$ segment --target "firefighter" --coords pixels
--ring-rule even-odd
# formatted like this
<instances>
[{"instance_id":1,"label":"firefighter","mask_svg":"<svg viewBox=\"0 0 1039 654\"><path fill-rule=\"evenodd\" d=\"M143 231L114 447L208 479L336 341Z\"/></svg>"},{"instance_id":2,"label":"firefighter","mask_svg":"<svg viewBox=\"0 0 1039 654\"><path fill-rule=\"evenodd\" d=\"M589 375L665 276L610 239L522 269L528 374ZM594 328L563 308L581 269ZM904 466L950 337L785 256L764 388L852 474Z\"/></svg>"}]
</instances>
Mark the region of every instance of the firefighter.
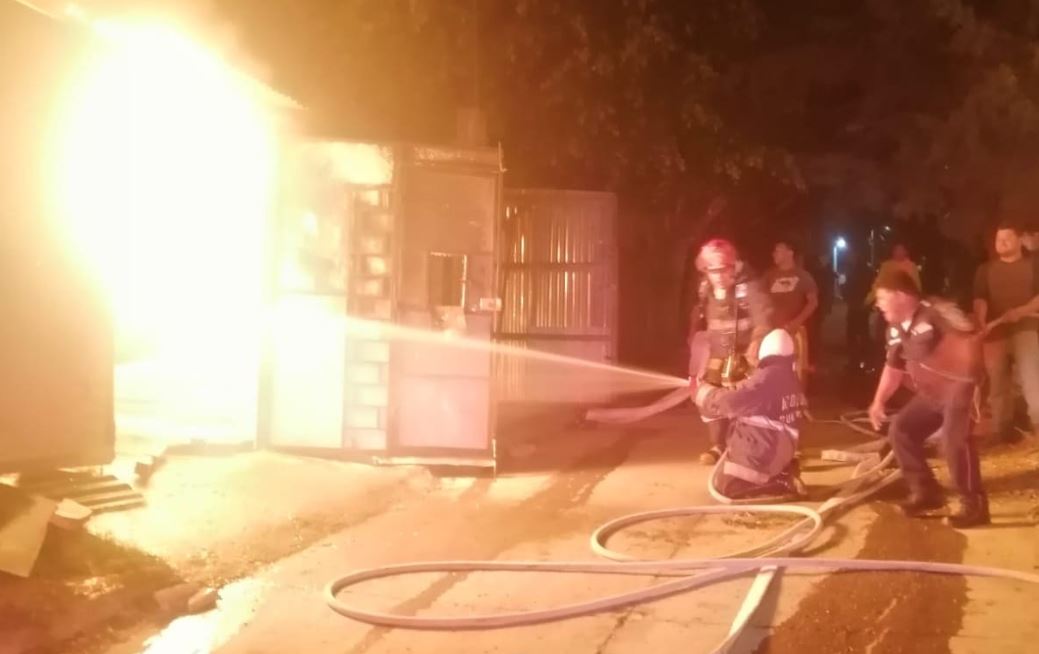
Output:
<instances>
[{"instance_id":1,"label":"firefighter","mask_svg":"<svg viewBox=\"0 0 1039 654\"><path fill-rule=\"evenodd\" d=\"M795 368L796 352L794 340L785 329L776 329L767 334L760 344L758 366L747 379L734 388L726 389L704 382L695 389L695 401L703 415L729 419L725 456L715 484L721 494L732 499L741 499L766 496L799 498L805 496L805 488L799 477L798 465L795 458L800 424L805 415L806 401L802 385Z\"/></svg>"},{"instance_id":2,"label":"firefighter","mask_svg":"<svg viewBox=\"0 0 1039 654\"><path fill-rule=\"evenodd\" d=\"M876 303L888 323L886 361L868 414L874 428L879 430L885 419L885 405L905 379L915 391L914 397L891 419L888 437L910 491L909 498L901 505L905 515L916 517L945 505L943 493L926 461L924 440L940 428L950 477L960 497L960 508L945 519L951 527L966 528L987 524L990 520L987 497L982 484L976 447L971 439L973 398L980 367L980 347L971 323L951 302L922 300L919 287L911 275L903 270L888 269L877 276Z\"/></svg>"},{"instance_id":3,"label":"firefighter","mask_svg":"<svg viewBox=\"0 0 1039 654\"><path fill-rule=\"evenodd\" d=\"M696 265L703 278L698 286L697 300L690 323L693 330L698 330L691 339L691 361L698 360L703 362L691 367L690 376L716 386L730 387L746 377L757 358L758 345L769 329L770 307L768 296L753 277L749 267L739 258L733 245L724 239L714 239L703 245L696 259ZM707 424L711 442L710 448L701 455L700 461L706 465L715 465L725 448L725 438L728 431L728 420L722 417L700 416ZM703 356L697 356L697 351L706 352Z\"/></svg>"}]
</instances>

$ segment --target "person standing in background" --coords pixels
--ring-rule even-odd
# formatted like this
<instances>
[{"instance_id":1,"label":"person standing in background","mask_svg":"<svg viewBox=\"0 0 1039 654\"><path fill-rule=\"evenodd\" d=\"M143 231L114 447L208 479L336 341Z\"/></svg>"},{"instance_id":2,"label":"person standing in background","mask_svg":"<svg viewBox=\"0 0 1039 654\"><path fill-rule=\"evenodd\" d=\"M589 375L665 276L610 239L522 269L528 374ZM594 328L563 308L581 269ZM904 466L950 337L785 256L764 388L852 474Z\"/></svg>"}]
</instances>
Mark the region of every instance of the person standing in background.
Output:
<instances>
[{"instance_id":1,"label":"person standing in background","mask_svg":"<svg viewBox=\"0 0 1039 654\"><path fill-rule=\"evenodd\" d=\"M803 380L808 356L808 341L806 324L819 307L819 291L815 280L801 267L797 265L795 247L789 242L781 240L775 243L773 251L774 266L767 271L763 281L772 303L772 325L777 328L784 329L791 334L796 346L796 368L799 378Z\"/></svg>"},{"instance_id":2,"label":"person standing in background","mask_svg":"<svg viewBox=\"0 0 1039 654\"><path fill-rule=\"evenodd\" d=\"M994 243L996 258L980 266L975 276L974 293L974 314L979 327L984 330L983 354L989 385L988 401L992 419L992 432L1000 441L1009 442L1019 440L1020 436L1013 426L1013 409L1011 363L1016 364L1033 432L1039 431L1039 320L1035 317L1039 310L1039 257L1023 257L1021 236L1014 226L1002 225L996 231Z\"/></svg>"},{"instance_id":3,"label":"person standing in background","mask_svg":"<svg viewBox=\"0 0 1039 654\"><path fill-rule=\"evenodd\" d=\"M823 350L822 346L825 320L832 310L835 296L836 276L829 256L824 254L809 260L812 266L806 266L806 270L816 283L818 289L819 305L806 324L808 335L809 354L808 358L810 370L815 370L821 360Z\"/></svg>"},{"instance_id":4,"label":"person standing in background","mask_svg":"<svg viewBox=\"0 0 1039 654\"><path fill-rule=\"evenodd\" d=\"M919 246L915 254L921 262L919 272L922 293L926 296L946 296L947 291L945 254L950 248L949 240L943 235L935 214L928 214L919 226L926 238L918 238Z\"/></svg>"},{"instance_id":5,"label":"person standing in background","mask_svg":"<svg viewBox=\"0 0 1039 654\"><path fill-rule=\"evenodd\" d=\"M1021 231L1021 239L1025 255L1033 256L1039 253L1039 230L1032 224Z\"/></svg>"},{"instance_id":6,"label":"person standing in background","mask_svg":"<svg viewBox=\"0 0 1039 654\"><path fill-rule=\"evenodd\" d=\"M890 270L900 270L908 274L916 285L917 289L923 289L918 265L912 260L907 246L901 242L896 242L892 245L890 257L880 265L868 299L870 304L874 301L878 282L882 276L888 275Z\"/></svg>"},{"instance_id":7,"label":"person standing in background","mask_svg":"<svg viewBox=\"0 0 1039 654\"><path fill-rule=\"evenodd\" d=\"M870 350L869 322L870 308L867 303L872 281L872 272L860 251L856 249L850 249L846 255L846 270L841 290L843 299L846 305L846 349L848 357L847 362L849 370L860 370L865 363Z\"/></svg>"}]
</instances>

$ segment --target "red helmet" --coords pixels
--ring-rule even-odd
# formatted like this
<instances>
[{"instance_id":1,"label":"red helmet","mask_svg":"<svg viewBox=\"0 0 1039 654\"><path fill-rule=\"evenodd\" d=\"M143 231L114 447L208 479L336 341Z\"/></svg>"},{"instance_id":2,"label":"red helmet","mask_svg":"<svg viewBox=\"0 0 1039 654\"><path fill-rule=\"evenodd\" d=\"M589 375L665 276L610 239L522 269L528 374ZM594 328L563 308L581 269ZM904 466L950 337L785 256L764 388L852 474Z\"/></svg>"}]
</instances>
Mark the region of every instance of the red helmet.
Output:
<instances>
[{"instance_id":1,"label":"red helmet","mask_svg":"<svg viewBox=\"0 0 1039 654\"><path fill-rule=\"evenodd\" d=\"M696 268L702 272L735 267L738 257L735 247L728 240L715 238L709 241L702 246L696 259Z\"/></svg>"}]
</instances>

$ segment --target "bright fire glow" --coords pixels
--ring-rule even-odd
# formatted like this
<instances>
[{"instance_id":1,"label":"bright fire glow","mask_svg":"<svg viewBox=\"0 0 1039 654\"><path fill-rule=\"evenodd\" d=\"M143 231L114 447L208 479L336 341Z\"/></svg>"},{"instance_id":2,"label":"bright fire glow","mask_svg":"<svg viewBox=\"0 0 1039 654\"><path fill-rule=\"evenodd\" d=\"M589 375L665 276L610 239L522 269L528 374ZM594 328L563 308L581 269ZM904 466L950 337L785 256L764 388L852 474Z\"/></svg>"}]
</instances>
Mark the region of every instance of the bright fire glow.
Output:
<instances>
[{"instance_id":1,"label":"bright fire glow","mask_svg":"<svg viewBox=\"0 0 1039 654\"><path fill-rule=\"evenodd\" d=\"M134 358L138 376L142 366L162 369L149 377L166 381L153 395L171 398L170 384L199 389L199 379L218 386L237 381L254 390L262 290L264 241L275 188L276 140L271 117L235 72L205 49L171 29L156 25L93 23L99 36L97 51L71 95L58 138L59 203L77 251L109 291L122 359Z\"/></svg>"}]
</instances>

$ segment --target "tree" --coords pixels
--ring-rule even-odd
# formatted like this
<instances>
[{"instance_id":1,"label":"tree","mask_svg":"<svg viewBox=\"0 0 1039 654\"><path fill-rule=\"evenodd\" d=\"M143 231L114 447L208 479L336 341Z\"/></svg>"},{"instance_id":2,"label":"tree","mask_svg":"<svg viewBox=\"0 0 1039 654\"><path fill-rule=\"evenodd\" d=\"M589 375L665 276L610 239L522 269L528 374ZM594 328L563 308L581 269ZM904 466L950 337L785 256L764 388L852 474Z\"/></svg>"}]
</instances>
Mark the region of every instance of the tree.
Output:
<instances>
[{"instance_id":1,"label":"tree","mask_svg":"<svg viewBox=\"0 0 1039 654\"><path fill-rule=\"evenodd\" d=\"M317 0L212 0L216 12L238 31L241 46L266 63L271 83L309 106L311 122L323 132L347 137L444 142L453 139L456 108L478 104L485 110L492 140L503 143L510 185L610 189L621 196L623 246L645 279L663 287L681 274L682 252L710 233L752 234L751 249L779 231L806 234L826 221L891 224L892 218L932 219L937 227L969 243L995 214L1032 211L1039 135L1039 4L1031 0L863 0L859 2L760 0Z\"/></svg>"},{"instance_id":2,"label":"tree","mask_svg":"<svg viewBox=\"0 0 1039 654\"><path fill-rule=\"evenodd\" d=\"M846 214L941 215L955 232L968 233L996 208L1031 205L1030 181L1037 121L1035 89L1039 11L1032 0L867 0L843 4L824 0L612 0L592 3L574 0L194 0L150 0L128 4L194 15L196 24L213 24L216 15L239 35L239 43L265 65L271 82L311 108L311 120L323 131L355 137L442 141L453 137L456 107L479 103L486 111L492 139L502 141L515 184L610 188L673 229L700 215L714 197L727 197L728 217L767 223L773 208L842 207ZM127 0L94 0L108 11L128 5Z\"/></svg>"},{"instance_id":3,"label":"tree","mask_svg":"<svg viewBox=\"0 0 1039 654\"><path fill-rule=\"evenodd\" d=\"M672 206L693 187L729 186L759 172L784 184L797 179L786 152L761 147L730 128L713 106L725 53L748 47L755 38L758 17L753 2L637 0L591 3L562 0L463 0L345 0L334 4L312 0L271 0L260 5L240 0L221 0L217 5L241 30L246 41L272 63L273 79L313 109L318 121L341 132L365 136L441 140L452 137L455 106L474 103L474 92L486 110L493 137L504 142L512 178L525 185L552 181L570 186L635 190L656 205Z\"/></svg>"}]
</instances>

